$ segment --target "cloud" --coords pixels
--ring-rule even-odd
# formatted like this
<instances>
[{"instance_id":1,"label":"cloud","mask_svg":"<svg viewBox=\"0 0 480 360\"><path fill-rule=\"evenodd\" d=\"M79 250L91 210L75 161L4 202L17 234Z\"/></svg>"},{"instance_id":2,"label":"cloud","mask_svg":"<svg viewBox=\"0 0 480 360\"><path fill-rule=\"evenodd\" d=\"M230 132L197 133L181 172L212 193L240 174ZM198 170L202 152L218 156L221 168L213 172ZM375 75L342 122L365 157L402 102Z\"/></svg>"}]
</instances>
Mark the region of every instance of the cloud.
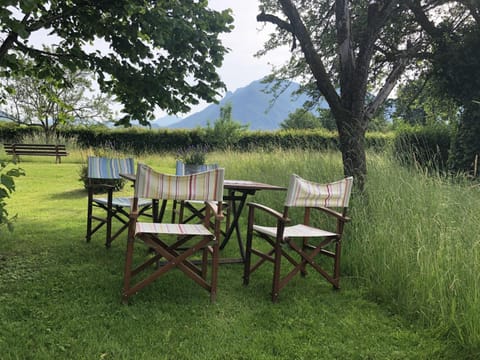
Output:
<instances>
[{"instance_id":1,"label":"cloud","mask_svg":"<svg viewBox=\"0 0 480 360\"><path fill-rule=\"evenodd\" d=\"M260 58L254 57L254 54L263 48L263 44L267 39L269 33L275 30L273 26L269 25L265 25L256 21L256 17L259 12L259 2L255 0L209 0L209 7L216 10L222 10L230 7L233 11L234 23L235 28L230 33L222 35L222 40L227 48L230 48L230 52L225 57L224 63L219 72L229 91L233 91L267 75L271 69L271 64L279 65L287 61L289 56L289 51L287 48L278 50Z\"/></svg>"}]
</instances>

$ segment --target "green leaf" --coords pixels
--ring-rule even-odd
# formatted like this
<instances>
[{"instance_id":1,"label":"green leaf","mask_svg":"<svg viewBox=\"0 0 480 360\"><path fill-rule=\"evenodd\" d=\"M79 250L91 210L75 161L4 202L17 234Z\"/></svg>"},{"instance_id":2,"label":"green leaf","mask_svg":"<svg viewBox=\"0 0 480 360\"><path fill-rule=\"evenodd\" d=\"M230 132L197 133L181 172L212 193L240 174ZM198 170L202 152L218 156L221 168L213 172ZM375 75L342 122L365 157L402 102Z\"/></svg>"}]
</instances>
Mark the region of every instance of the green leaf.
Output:
<instances>
[{"instance_id":1,"label":"green leaf","mask_svg":"<svg viewBox=\"0 0 480 360\"><path fill-rule=\"evenodd\" d=\"M38 0L23 0L21 1L20 2L20 6L23 12L25 13L29 13L36 9L37 7Z\"/></svg>"},{"instance_id":2,"label":"green leaf","mask_svg":"<svg viewBox=\"0 0 480 360\"><path fill-rule=\"evenodd\" d=\"M9 194L4 188L0 187L0 199L7 198L9 197Z\"/></svg>"},{"instance_id":3,"label":"green leaf","mask_svg":"<svg viewBox=\"0 0 480 360\"><path fill-rule=\"evenodd\" d=\"M15 189L15 186L14 181L12 177L4 174L1 174L0 178L0 182L5 188L11 192Z\"/></svg>"}]
</instances>

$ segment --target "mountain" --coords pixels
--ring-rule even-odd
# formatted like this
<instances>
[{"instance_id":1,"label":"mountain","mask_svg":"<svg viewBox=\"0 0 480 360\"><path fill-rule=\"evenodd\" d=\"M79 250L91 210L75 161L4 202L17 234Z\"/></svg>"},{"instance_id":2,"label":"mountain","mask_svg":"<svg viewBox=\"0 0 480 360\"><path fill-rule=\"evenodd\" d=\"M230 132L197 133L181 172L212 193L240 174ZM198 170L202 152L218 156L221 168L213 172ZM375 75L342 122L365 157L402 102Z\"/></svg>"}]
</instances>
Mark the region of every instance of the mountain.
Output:
<instances>
[{"instance_id":1,"label":"mountain","mask_svg":"<svg viewBox=\"0 0 480 360\"><path fill-rule=\"evenodd\" d=\"M240 88L233 92L228 92L222 100L217 104L212 104L204 109L185 118L177 122L169 124L163 118L155 120L152 124L153 127L186 128L205 127L209 121L212 125L215 120L219 118L221 107L230 102L232 105L232 119L243 124L249 124L249 130L274 130L280 128L279 124L285 120L290 113L301 107L309 99L306 95L294 96L292 94L300 85L291 81L286 90L272 103L275 95L265 93L264 91L268 85L261 82L261 80L257 80L242 88ZM320 106L327 108L326 102Z\"/></svg>"},{"instance_id":2,"label":"mountain","mask_svg":"<svg viewBox=\"0 0 480 360\"><path fill-rule=\"evenodd\" d=\"M182 118L174 115L168 115L156 120L151 123L152 127L152 128L167 127L182 120Z\"/></svg>"}]
</instances>

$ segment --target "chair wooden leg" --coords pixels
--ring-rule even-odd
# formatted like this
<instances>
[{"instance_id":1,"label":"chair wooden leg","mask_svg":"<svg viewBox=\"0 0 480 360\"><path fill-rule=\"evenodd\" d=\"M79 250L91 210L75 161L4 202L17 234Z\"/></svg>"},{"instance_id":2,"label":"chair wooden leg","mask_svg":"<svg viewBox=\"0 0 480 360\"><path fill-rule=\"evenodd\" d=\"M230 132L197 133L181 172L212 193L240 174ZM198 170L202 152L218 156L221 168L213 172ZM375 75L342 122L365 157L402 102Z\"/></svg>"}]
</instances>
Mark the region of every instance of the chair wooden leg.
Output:
<instances>
[{"instance_id":1,"label":"chair wooden leg","mask_svg":"<svg viewBox=\"0 0 480 360\"><path fill-rule=\"evenodd\" d=\"M87 215L87 225L86 242L90 242L91 238L92 228L92 216L93 212L92 197L93 197L90 191L89 192L88 196Z\"/></svg>"},{"instance_id":2,"label":"chair wooden leg","mask_svg":"<svg viewBox=\"0 0 480 360\"><path fill-rule=\"evenodd\" d=\"M208 271L208 258L209 248L207 247L205 247L202 252L202 258L201 275L203 279L207 279ZM213 249L212 251L212 258L213 256Z\"/></svg>"},{"instance_id":3,"label":"chair wooden leg","mask_svg":"<svg viewBox=\"0 0 480 360\"><path fill-rule=\"evenodd\" d=\"M309 239L307 238L303 238L302 241L302 250L305 251L308 247L308 243ZM305 277L307 273L306 268L306 263L302 262L301 271L301 276L304 277Z\"/></svg>"},{"instance_id":4,"label":"chair wooden leg","mask_svg":"<svg viewBox=\"0 0 480 360\"><path fill-rule=\"evenodd\" d=\"M212 304L216 301L217 289L218 275L219 253L219 244L218 240L215 240L215 242L212 247L212 268L211 283L210 300Z\"/></svg>"},{"instance_id":5,"label":"chair wooden leg","mask_svg":"<svg viewBox=\"0 0 480 360\"><path fill-rule=\"evenodd\" d=\"M134 238L130 236L129 236L127 240L126 258L125 262L124 277L124 281L122 295L122 302L125 304L129 303L128 302L128 298L127 291L129 290L131 281L132 271L133 254L134 248Z\"/></svg>"},{"instance_id":6,"label":"chair wooden leg","mask_svg":"<svg viewBox=\"0 0 480 360\"><path fill-rule=\"evenodd\" d=\"M171 221L173 223L175 223L177 210L177 200L173 200L172 210L172 214Z\"/></svg>"},{"instance_id":7,"label":"chair wooden leg","mask_svg":"<svg viewBox=\"0 0 480 360\"><path fill-rule=\"evenodd\" d=\"M341 247L341 241L340 239L336 241L335 249L334 266L334 273L333 275L334 281L333 285L335 289L339 289L340 288L339 284L340 278L340 267Z\"/></svg>"},{"instance_id":8,"label":"chair wooden leg","mask_svg":"<svg viewBox=\"0 0 480 360\"><path fill-rule=\"evenodd\" d=\"M184 222L184 204L182 200L179 205L178 216L178 223L180 224Z\"/></svg>"},{"instance_id":9,"label":"chair wooden leg","mask_svg":"<svg viewBox=\"0 0 480 360\"><path fill-rule=\"evenodd\" d=\"M105 245L108 249L111 245L112 227L112 220L113 214L112 216L113 211L112 207L113 195L113 190L109 190L108 195L107 211L106 236Z\"/></svg>"},{"instance_id":10,"label":"chair wooden leg","mask_svg":"<svg viewBox=\"0 0 480 360\"><path fill-rule=\"evenodd\" d=\"M280 241L277 239L275 243L274 260L274 271L273 275L272 294L272 302L276 302L278 299L280 288L280 277L281 263L282 251Z\"/></svg>"}]
</instances>

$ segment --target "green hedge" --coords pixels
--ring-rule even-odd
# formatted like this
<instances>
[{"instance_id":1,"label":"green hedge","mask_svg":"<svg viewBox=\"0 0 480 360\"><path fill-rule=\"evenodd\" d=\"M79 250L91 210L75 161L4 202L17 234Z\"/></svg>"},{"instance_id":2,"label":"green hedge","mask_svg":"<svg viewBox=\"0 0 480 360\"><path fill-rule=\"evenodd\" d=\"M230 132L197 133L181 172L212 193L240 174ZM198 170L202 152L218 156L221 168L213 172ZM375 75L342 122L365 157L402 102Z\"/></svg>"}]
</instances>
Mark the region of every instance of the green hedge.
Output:
<instances>
[{"instance_id":1,"label":"green hedge","mask_svg":"<svg viewBox=\"0 0 480 360\"><path fill-rule=\"evenodd\" d=\"M244 133L237 145L236 150L245 151L253 150L258 148L265 149L289 149L293 148L312 149L338 149L338 139L335 133L322 130L284 130L282 131L248 131Z\"/></svg>"},{"instance_id":2,"label":"green hedge","mask_svg":"<svg viewBox=\"0 0 480 360\"><path fill-rule=\"evenodd\" d=\"M128 151L134 153L154 153L176 151L182 147L198 144L203 142L203 132L199 130L185 131L187 130L150 130L138 128L122 129L79 129L73 128L73 129L58 131L61 135L67 138L75 138L80 146L96 148L99 147L107 147L121 151Z\"/></svg>"},{"instance_id":3,"label":"green hedge","mask_svg":"<svg viewBox=\"0 0 480 360\"><path fill-rule=\"evenodd\" d=\"M87 148L108 147L120 151L127 151L135 153L150 152L156 153L163 152L173 152L185 147L200 145L208 145L210 142L205 130L200 128L190 130L154 129L150 130L142 128L119 129L99 128L85 128L79 127L59 130L57 135L63 139L74 138L79 146ZM258 149L275 149L279 148L286 149L296 148L325 150L326 149L338 149L338 138L335 132L331 132L324 130L283 130L279 131L245 131L233 150L248 151ZM4 142L21 142L24 135L31 135L37 132L41 135L39 129L19 126L11 123L0 123L0 139ZM393 134L368 133L366 137L366 147L381 151L393 140Z\"/></svg>"},{"instance_id":4,"label":"green hedge","mask_svg":"<svg viewBox=\"0 0 480 360\"><path fill-rule=\"evenodd\" d=\"M397 159L404 165L417 165L430 170L435 170L446 171L448 168L449 157L452 135L449 126L442 125L429 127L404 127L396 131L393 146L394 153Z\"/></svg>"}]
</instances>

